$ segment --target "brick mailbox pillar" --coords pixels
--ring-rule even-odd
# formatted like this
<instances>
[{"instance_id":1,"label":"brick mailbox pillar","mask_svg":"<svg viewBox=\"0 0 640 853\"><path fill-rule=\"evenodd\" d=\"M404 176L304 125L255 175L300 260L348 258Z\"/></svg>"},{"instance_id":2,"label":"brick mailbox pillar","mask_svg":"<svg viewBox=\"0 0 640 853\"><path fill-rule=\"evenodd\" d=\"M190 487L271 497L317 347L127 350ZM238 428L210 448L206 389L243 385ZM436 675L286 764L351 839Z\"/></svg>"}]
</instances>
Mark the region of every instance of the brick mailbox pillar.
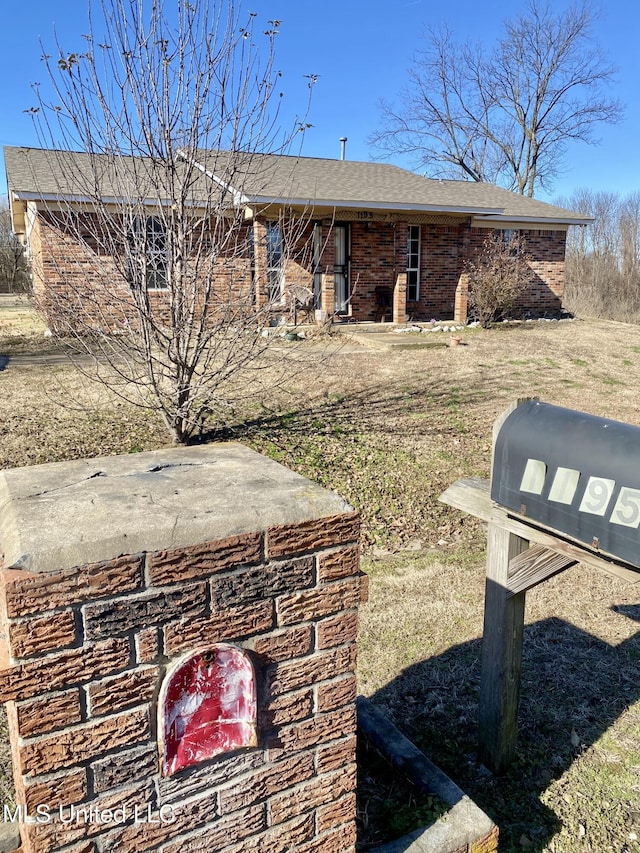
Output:
<instances>
[{"instance_id":1,"label":"brick mailbox pillar","mask_svg":"<svg viewBox=\"0 0 640 853\"><path fill-rule=\"evenodd\" d=\"M164 853L243 853L248 850L266 852L336 853L355 850L356 614L365 587L358 568L358 516L342 499L240 445L226 444L37 466L0 473L0 549L4 555L2 602L4 654L0 676L0 699L7 703L21 837L24 853L57 850L78 853L157 851ZM187 657L186 669L210 677L216 653L224 661L234 654L245 666L242 683L227 679L233 689L248 691L247 679L255 678L255 716L246 745L225 741L225 725L236 725L223 697L219 700L228 718L216 731L217 752L209 756L189 749L209 732L188 692L161 714L163 689ZM190 720L188 765L172 773L160 760L170 724L174 740L188 737L182 719Z\"/></svg>"}]
</instances>

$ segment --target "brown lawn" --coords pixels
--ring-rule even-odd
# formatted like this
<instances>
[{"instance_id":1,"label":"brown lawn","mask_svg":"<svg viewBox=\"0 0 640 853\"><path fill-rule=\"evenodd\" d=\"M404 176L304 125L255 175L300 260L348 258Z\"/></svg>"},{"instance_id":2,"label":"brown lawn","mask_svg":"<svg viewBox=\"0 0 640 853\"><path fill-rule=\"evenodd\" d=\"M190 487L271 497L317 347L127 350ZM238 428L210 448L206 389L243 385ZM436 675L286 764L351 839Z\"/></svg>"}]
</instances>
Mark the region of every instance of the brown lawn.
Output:
<instances>
[{"instance_id":1,"label":"brown lawn","mask_svg":"<svg viewBox=\"0 0 640 853\"><path fill-rule=\"evenodd\" d=\"M328 361L319 351L314 368L273 391L263 403L249 402L216 424L215 439L240 439L342 494L361 511L364 523L364 566L370 575L370 602L362 609L359 663L360 691L370 696L501 825L502 851L620 852L640 850L640 604L637 587L579 565L528 593L518 759L506 777L496 780L475 762L476 720L482 623L485 531L482 525L437 502L448 484L465 476L489 476L492 422L515 398L537 396L546 401L639 425L640 340L637 327L607 322L574 321L530 324L464 332L462 346L448 347L448 333L399 336L390 332L365 338L350 332ZM88 388L68 365L22 363L15 353L27 353L33 329L7 327L0 310L0 353L14 353L0 373L0 468L76 457L139 451L169 443L159 420L119 402L100 389Z\"/></svg>"}]
</instances>

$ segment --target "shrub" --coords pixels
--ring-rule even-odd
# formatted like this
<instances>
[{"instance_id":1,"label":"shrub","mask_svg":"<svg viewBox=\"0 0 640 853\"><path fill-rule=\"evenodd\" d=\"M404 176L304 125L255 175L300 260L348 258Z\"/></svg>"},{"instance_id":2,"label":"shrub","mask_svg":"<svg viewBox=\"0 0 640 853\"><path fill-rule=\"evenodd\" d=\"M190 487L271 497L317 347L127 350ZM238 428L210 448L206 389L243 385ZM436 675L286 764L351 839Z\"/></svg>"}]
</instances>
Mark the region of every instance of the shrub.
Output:
<instances>
[{"instance_id":1,"label":"shrub","mask_svg":"<svg viewBox=\"0 0 640 853\"><path fill-rule=\"evenodd\" d=\"M469 307L484 329L491 323L504 317L522 294L527 285L530 272L529 257L526 252L524 238L515 232L506 239L503 232L497 232L486 238L476 259L467 263L466 270L469 276Z\"/></svg>"}]
</instances>

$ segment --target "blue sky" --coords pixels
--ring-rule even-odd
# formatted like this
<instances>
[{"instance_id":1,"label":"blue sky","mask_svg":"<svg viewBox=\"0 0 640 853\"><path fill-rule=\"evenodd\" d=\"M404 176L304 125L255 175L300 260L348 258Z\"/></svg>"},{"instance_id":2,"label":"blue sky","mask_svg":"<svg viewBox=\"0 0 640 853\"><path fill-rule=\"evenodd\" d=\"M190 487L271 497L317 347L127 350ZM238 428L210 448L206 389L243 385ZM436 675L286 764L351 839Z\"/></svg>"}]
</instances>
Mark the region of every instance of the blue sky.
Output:
<instances>
[{"instance_id":1,"label":"blue sky","mask_svg":"<svg viewBox=\"0 0 640 853\"><path fill-rule=\"evenodd\" d=\"M305 74L318 73L309 120L314 126L307 133L302 153L310 156L339 157L341 136L347 136L347 158L369 160L375 155L366 138L380 123L379 98L392 99L403 85L415 50L420 48L424 28L446 22L461 41L468 37L486 44L493 43L506 14L515 14L525 2L506 4L501 0L460 0L452 5L426 0L321 0L315 3L304 0L243 0L244 7L258 13L261 19L279 18L282 22L277 40L277 66L282 70L285 104L293 114L306 100ZM548 198L565 195L580 187L624 193L640 190L640 4L635 0L608 0L602 6L596 33L600 44L619 69L614 94L627 105L622 124L600 129L601 144L597 147L575 144L570 148L565 171ZM87 30L87 0L30 0L29 4L7 3L3 9L0 53L0 145L39 145L27 108L35 102L30 84L45 80L40 57L39 39L52 48L54 27L62 44L71 51L84 45L79 35ZM3 169L0 175L0 196L6 192ZM391 162L410 168L411 164L396 156Z\"/></svg>"}]
</instances>

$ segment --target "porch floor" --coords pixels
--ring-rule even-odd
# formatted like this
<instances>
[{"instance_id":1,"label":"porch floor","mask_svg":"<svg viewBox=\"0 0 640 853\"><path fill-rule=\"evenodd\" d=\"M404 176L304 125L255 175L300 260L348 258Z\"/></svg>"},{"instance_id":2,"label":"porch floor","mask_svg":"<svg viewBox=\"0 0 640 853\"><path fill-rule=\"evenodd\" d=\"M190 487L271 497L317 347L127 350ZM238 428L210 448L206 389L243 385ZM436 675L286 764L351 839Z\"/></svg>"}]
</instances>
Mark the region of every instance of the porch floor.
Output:
<instances>
[{"instance_id":1,"label":"porch floor","mask_svg":"<svg viewBox=\"0 0 640 853\"><path fill-rule=\"evenodd\" d=\"M437 322L434 328L440 330L431 332L431 323L407 323L399 324L387 323L361 322L338 324L334 326L335 331L351 337L353 341L363 346L388 349L396 349L434 347L446 347L450 345L451 335L460 336L465 327L450 320ZM419 329L427 331L416 331Z\"/></svg>"}]
</instances>

